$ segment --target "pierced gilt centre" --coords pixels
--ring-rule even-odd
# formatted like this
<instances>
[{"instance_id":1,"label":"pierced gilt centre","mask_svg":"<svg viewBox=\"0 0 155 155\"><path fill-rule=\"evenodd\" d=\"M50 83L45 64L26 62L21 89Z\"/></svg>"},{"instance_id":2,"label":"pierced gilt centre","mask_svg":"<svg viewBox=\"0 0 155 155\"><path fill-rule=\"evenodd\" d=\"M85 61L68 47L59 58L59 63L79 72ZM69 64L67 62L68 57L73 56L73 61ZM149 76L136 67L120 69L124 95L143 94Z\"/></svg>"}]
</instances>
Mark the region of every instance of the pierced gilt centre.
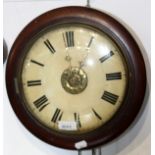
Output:
<instances>
[{"instance_id":1,"label":"pierced gilt centre","mask_svg":"<svg viewBox=\"0 0 155 155\"><path fill-rule=\"evenodd\" d=\"M84 91L87 86L88 81L87 76L87 75L84 71L83 69L76 67L70 67L72 68L68 68L62 73L61 80L62 86L65 90L66 91L69 93L74 94L78 94Z\"/></svg>"}]
</instances>

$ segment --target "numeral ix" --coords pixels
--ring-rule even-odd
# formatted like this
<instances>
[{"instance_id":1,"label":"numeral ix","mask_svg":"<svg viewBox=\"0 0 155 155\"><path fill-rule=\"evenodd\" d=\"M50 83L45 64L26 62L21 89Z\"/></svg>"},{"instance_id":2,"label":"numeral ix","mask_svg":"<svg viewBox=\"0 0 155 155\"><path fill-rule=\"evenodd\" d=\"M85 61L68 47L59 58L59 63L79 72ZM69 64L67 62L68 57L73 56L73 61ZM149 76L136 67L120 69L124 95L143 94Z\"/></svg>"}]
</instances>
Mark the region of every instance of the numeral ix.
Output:
<instances>
[{"instance_id":1,"label":"numeral ix","mask_svg":"<svg viewBox=\"0 0 155 155\"><path fill-rule=\"evenodd\" d=\"M27 85L28 87L33 86L37 86L41 85L41 80L30 80L32 81L27 81Z\"/></svg>"}]
</instances>

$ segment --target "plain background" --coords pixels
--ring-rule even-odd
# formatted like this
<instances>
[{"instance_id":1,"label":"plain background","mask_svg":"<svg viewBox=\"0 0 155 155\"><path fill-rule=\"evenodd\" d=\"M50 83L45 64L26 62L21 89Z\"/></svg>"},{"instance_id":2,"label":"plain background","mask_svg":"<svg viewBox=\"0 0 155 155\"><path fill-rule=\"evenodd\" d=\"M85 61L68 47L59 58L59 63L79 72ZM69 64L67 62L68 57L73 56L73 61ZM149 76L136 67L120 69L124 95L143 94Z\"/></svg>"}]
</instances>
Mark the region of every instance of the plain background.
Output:
<instances>
[{"instance_id":1,"label":"plain background","mask_svg":"<svg viewBox=\"0 0 155 155\"><path fill-rule=\"evenodd\" d=\"M107 12L116 18L126 26L135 38L139 44L142 50L146 65L148 78L148 86L146 95L145 100L145 105L142 110L136 121L128 131L116 140L107 145L102 147L102 155L150 155L150 99L149 95L150 81L150 67L149 65L150 59L150 1L148 0L96 0L91 0L91 7ZM13 111L9 103L6 92L5 85L4 83L4 155L25 155L29 154L46 155L77 155L77 151L69 151L60 149L49 145L39 140L26 130L23 126L18 120ZM86 0L78 0L80 1L72 0L19 0L4 0L4 39L5 39L9 50L16 37L19 33L25 26L29 22L37 16L47 11L61 6L78 5L84 6L86 4ZM82 155L91 155L90 151L85 151ZM5 68L4 73L5 75Z\"/></svg>"}]
</instances>

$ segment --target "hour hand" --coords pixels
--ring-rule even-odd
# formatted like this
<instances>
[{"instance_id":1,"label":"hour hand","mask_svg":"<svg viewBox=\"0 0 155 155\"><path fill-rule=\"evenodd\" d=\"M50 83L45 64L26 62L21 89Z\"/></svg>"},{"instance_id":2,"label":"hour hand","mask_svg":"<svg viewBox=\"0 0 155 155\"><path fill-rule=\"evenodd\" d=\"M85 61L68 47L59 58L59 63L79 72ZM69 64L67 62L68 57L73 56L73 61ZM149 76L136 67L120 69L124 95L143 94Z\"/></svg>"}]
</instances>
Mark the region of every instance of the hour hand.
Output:
<instances>
[{"instance_id":1,"label":"hour hand","mask_svg":"<svg viewBox=\"0 0 155 155\"><path fill-rule=\"evenodd\" d=\"M71 58L72 59L68 54L65 58L65 59L67 62L71 62Z\"/></svg>"},{"instance_id":2,"label":"hour hand","mask_svg":"<svg viewBox=\"0 0 155 155\"><path fill-rule=\"evenodd\" d=\"M79 61L79 68L81 68L85 66L85 62L83 61Z\"/></svg>"}]
</instances>

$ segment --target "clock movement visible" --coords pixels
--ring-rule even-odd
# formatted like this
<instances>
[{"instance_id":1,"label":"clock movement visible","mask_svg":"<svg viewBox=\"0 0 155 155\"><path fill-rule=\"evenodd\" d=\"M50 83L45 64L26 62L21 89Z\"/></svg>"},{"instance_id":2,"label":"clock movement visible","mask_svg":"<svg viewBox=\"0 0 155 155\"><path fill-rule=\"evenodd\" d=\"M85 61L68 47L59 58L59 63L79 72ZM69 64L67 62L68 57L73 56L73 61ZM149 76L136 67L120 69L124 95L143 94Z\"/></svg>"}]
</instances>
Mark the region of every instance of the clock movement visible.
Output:
<instances>
[{"instance_id":1,"label":"clock movement visible","mask_svg":"<svg viewBox=\"0 0 155 155\"><path fill-rule=\"evenodd\" d=\"M93 9L82 7L63 7L48 12L38 17L25 27L19 35L13 45L8 60L6 70L6 86L10 102L17 116L27 129L33 134L42 140L48 143L62 148L73 149L87 149L105 144L117 137L126 130L136 117L142 105L145 93L146 81L146 74L144 61L140 50L134 39L126 29L115 19L104 13Z\"/></svg>"}]
</instances>

